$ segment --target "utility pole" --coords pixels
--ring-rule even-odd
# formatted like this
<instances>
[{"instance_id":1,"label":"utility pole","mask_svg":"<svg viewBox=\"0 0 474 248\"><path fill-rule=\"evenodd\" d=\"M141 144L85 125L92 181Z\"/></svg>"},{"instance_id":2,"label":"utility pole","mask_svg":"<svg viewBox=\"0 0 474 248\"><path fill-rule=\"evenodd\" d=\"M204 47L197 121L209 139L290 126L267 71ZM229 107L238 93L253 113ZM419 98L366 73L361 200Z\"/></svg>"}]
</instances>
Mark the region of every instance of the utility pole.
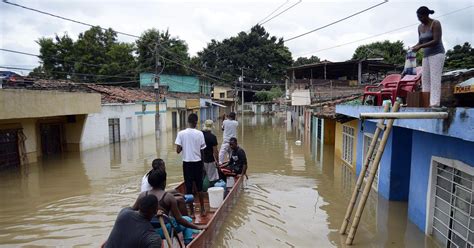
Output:
<instances>
[{"instance_id":1,"label":"utility pole","mask_svg":"<svg viewBox=\"0 0 474 248\"><path fill-rule=\"evenodd\" d=\"M244 111L244 71L242 67L241 69L241 76L240 80L241 79L242 95L242 101L241 105L242 117L243 119Z\"/></svg>"},{"instance_id":2,"label":"utility pole","mask_svg":"<svg viewBox=\"0 0 474 248\"><path fill-rule=\"evenodd\" d=\"M155 50L154 48L155 54L155 66L154 85L156 101L156 105L155 124L155 130L156 134L159 134L160 128L160 108L159 104L160 96L160 83L159 68L161 64L159 60L159 49L160 37L158 33L157 43L156 41L155 46Z\"/></svg>"}]
</instances>

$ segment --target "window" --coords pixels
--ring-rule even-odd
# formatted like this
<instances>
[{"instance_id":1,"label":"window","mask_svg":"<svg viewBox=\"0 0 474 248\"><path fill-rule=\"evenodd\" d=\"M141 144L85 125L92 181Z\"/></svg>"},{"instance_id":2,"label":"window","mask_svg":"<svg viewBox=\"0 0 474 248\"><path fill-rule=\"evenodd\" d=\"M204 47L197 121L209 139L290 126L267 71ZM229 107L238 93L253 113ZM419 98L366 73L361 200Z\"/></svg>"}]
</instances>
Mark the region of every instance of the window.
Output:
<instances>
[{"instance_id":1,"label":"window","mask_svg":"<svg viewBox=\"0 0 474 248\"><path fill-rule=\"evenodd\" d=\"M18 129L12 129L10 130L0 130L0 169L11 167L18 167L20 164L20 154L18 146Z\"/></svg>"},{"instance_id":2,"label":"window","mask_svg":"<svg viewBox=\"0 0 474 248\"><path fill-rule=\"evenodd\" d=\"M347 163L352 166L353 158L353 154L354 134L355 133L354 128L353 128L349 126L343 125L342 140L342 159Z\"/></svg>"},{"instance_id":3,"label":"window","mask_svg":"<svg viewBox=\"0 0 474 248\"><path fill-rule=\"evenodd\" d=\"M430 191L430 206L428 216L427 232L445 247L474 247L474 218L473 179L474 171L473 167L456 160L433 157L431 170Z\"/></svg>"},{"instance_id":4,"label":"window","mask_svg":"<svg viewBox=\"0 0 474 248\"><path fill-rule=\"evenodd\" d=\"M219 98L225 98L225 93L223 92L219 94Z\"/></svg>"},{"instance_id":5,"label":"window","mask_svg":"<svg viewBox=\"0 0 474 248\"><path fill-rule=\"evenodd\" d=\"M369 148L373 138L373 134L368 134L367 132L364 136L363 162L365 161ZM364 180L366 180L368 177L373 164L373 160L374 160L380 143L380 139L378 139L368 165L367 171L366 171ZM372 186L374 190L378 191L378 181L380 169L380 166L375 175L375 177Z\"/></svg>"},{"instance_id":6,"label":"window","mask_svg":"<svg viewBox=\"0 0 474 248\"><path fill-rule=\"evenodd\" d=\"M108 120L109 132L109 143L115 143L120 142L120 119L118 118L112 118Z\"/></svg>"}]
</instances>

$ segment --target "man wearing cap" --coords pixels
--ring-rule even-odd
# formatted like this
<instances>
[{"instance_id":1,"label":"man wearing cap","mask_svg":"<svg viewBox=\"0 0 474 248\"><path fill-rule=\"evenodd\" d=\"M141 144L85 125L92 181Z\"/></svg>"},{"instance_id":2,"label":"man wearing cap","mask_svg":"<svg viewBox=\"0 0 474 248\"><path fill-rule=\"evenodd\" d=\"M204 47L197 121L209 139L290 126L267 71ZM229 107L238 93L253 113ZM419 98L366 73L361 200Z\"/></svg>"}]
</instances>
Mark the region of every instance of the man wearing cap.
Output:
<instances>
[{"instance_id":1,"label":"man wearing cap","mask_svg":"<svg viewBox=\"0 0 474 248\"><path fill-rule=\"evenodd\" d=\"M212 133L213 125L213 120L206 120L203 126L202 131L205 139L206 147L201 151L202 155L202 159L204 167L204 170L207 175L210 182L215 181L219 179L217 168L217 161L218 153L217 146L218 144L216 136Z\"/></svg>"}]
</instances>

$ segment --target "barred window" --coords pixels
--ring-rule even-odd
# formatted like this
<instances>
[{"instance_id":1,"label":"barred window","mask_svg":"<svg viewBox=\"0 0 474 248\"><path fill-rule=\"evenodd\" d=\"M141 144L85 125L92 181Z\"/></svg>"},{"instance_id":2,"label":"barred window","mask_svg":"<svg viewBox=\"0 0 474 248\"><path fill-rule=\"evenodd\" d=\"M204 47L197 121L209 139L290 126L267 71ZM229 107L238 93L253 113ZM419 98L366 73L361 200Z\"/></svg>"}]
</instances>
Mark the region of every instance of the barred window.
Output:
<instances>
[{"instance_id":1,"label":"barred window","mask_svg":"<svg viewBox=\"0 0 474 248\"><path fill-rule=\"evenodd\" d=\"M347 163L352 166L353 159L353 155L354 135L355 131L354 128L349 126L343 125L342 139L342 159Z\"/></svg>"}]
</instances>

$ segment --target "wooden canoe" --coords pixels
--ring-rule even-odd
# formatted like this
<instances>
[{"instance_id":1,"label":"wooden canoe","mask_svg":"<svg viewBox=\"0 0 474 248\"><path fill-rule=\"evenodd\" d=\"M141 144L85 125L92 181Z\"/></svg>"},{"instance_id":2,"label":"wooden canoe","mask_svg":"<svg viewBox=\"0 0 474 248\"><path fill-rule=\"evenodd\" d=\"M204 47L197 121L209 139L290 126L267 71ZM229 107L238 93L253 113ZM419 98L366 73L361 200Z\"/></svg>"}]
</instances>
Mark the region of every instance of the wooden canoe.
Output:
<instances>
[{"instance_id":1,"label":"wooden canoe","mask_svg":"<svg viewBox=\"0 0 474 248\"><path fill-rule=\"evenodd\" d=\"M243 188L243 178L241 175L235 182L233 188L227 188L228 192L224 200L219 208L215 209L210 209L208 196L206 193L205 202L205 207L207 213L205 217L201 217L200 214L199 209L196 209L195 214L195 219L192 220L196 224L208 225L207 229L200 232L193 240L193 241L186 246L188 248L198 248L211 247L215 238L218 236L222 228L223 223L237 201L241 192ZM185 187L183 182L175 188L179 192L185 194ZM199 201L196 195L195 198L195 206L199 208Z\"/></svg>"}]
</instances>

